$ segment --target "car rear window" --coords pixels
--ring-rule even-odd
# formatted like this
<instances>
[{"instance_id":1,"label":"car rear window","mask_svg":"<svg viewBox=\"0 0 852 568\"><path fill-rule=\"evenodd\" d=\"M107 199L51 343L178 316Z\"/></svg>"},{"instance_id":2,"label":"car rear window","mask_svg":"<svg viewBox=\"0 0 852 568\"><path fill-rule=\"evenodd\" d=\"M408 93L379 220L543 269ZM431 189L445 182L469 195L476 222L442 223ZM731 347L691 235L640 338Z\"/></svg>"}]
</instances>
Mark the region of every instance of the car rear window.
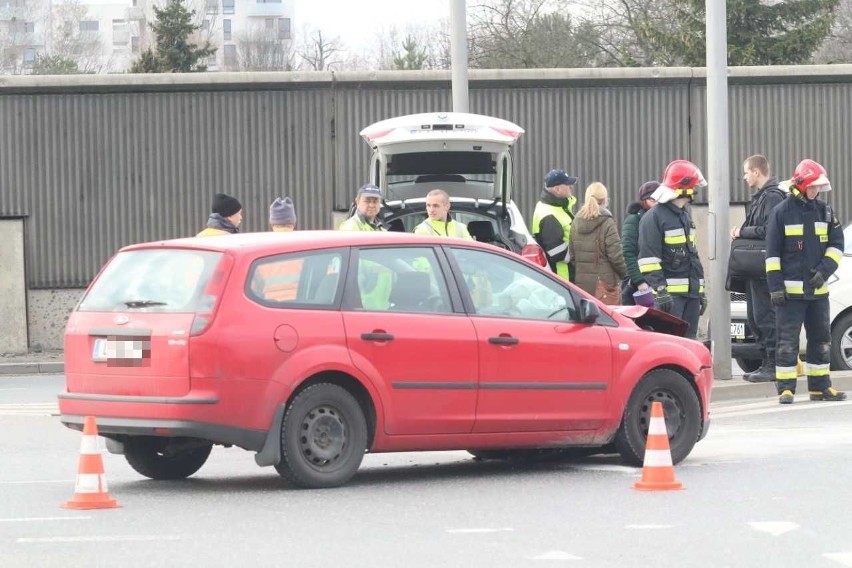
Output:
<instances>
[{"instance_id":1,"label":"car rear window","mask_svg":"<svg viewBox=\"0 0 852 568\"><path fill-rule=\"evenodd\" d=\"M105 269L78 306L78 311L117 311L138 310L162 312L195 312L207 283L222 256L221 252L180 249L129 250L117 254Z\"/></svg>"}]
</instances>

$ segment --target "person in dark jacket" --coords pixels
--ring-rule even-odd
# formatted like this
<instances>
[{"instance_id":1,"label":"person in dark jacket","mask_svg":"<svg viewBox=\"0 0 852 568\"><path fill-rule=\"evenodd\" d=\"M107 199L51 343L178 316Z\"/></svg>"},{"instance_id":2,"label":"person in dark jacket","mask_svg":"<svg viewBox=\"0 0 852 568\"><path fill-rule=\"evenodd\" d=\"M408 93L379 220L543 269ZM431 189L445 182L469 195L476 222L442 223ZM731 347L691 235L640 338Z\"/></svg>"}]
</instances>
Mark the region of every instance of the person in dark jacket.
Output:
<instances>
[{"instance_id":1,"label":"person in dark jacket","mask_svg":"<svg viewBox=\"0 0 852 568\"><path fill-rule=\"evenodd\" d=\"M571 260L568 250L571 225L573 221L576 198L573 193L577 178L560 169L554 169L547 173L544 180L544 189L533 213L531 232L536 241L544 250L550 269L564 279L573 281L574 275L570 267Z\"/></svg>"},{"instance_id":2,"label":"person in dark jacket","mask_svg":"<svg viewBox=\"0 0 852 568\"><path fill-rule=\"evenodd\" d=\"M242 218L242 205L237 199L228 195L221 193L216 193L214 197L206 227L196 235L200 237L213 236L238 233Z\"/></svg>"},{"instance_id":3,"label":"person in dark jacket","mask_svg":"<svg viewBox=\"0 0 852 568\"><path fill-rule=\"evenodd\" d=\"M640 271L637 261L638 257L638 229L641 216L652 207L656 205L656 201L652 197L653 192L660 186L658 181L647 181L639 188L638 201L630 204L622 226L622 249L627 271L627 276L622 283L622 305L635 305L633 293L651 288Z\"/></svg>"},{"instance_id":4,"label":"person in dark jacket","mask_svg":"<svg viewBox=\"0 0 852 568\"><path fill-rule=\"evenodd\" d=\"M832 388L830 377L830 359L831 339L828 279L838 268L844 249L844 233L830 206L818 199L818 194L832 190L825 169L815 161L806 158L797 166L791 179L783 184L790 188L791 195L771 212L766 231L766 272L771 301L776 309L777 337L776 364L776 386L780 404L793 404L797 382L797 361L800 331L804 324L807 342L805 361L809 394L812 401L841 401L847 399L846 394Z\"/></svg>"},{"instance_id":5,"label":"person in dark jacket","mask_svg":"<svg viewBox=\"0 0 852 568\"><path fill-rule=\"evenodd\" d=\"M699 317L706 308L703 268L695 245L696 231L687 206L692 201L696 188L706 187L706 181L696 165L686 160L675 160L667 166L660 185L652 196L659 204L642 216L639 225L639 257L637 261L640 271L656 295L654 301L656 309L670 313L688 323L687 337L696 338Z\"/></svg>"},{"instance_id":6,"label":"person in dark jacket","mask_svg":"<svg viewBox=\"0 0 852 568\"><path fill-rule=\"evenodd\" d=\"M731 240L740 239L765 240L767 223L772 210L783 201L786 195L779 187L777 178L770 176L769 161L762 155L752 155L743 162L743 179L754 192L749 207L746 219L741 227L734 227L731 232ZM748 325L754 334L762 356L762 364L756 371L744 374L743 379L750 382L770 382L775 380L776 319L765 277L745 280Z\"/></svg>"}]
</instances>

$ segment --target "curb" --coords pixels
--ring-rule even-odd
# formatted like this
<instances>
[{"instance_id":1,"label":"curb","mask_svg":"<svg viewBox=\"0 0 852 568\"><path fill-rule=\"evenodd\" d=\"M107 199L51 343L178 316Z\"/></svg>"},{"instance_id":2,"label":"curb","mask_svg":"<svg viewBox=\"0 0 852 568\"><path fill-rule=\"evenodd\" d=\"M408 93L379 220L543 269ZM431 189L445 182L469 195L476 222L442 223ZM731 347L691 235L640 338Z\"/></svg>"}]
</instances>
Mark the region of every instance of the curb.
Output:
<instances>
[{"instance_id":1,"label":"curb","mask_svg":"<svg viewBox=\"0 0 852 568\"><path fill-rule=\"evenodd\" d=\"M22 375L45 374L63 374L65 366L63 361L44 361L42 362L0 363L0 375Z\"/></svg>"},{"instance_id":2,"label":"curb","mask_svg":"<svg viewBox=\"0 0 852 568\"><path fill-rule=\"evenodd\" d=\"M736 377L730 380L715 381L713 387L711 395L711 402L727 401L745 399L773 398L778 397L774 383L750 383L745 381L740 377ZM836 371L831 373L831 379L833 387L839 390L848 391L852 390L852 371ZM806 393L808 389L806 377L798 377L796 393Z\"/></svg>"}]
</instances>

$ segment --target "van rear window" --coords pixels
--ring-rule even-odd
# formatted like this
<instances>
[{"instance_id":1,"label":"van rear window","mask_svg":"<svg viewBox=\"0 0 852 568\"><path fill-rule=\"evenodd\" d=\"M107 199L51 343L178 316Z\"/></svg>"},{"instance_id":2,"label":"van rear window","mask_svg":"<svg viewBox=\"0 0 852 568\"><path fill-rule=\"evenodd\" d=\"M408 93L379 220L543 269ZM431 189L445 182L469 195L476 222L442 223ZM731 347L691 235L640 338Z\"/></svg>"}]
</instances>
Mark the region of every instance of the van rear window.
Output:
<instances>
[{"instance_id":1,"label":"van rear window","mask_svg":"<svg viewBox=\"0 0 852 568\"><path fill-rule=\"evenodd\" d=\"M79 304L78 311L128 311L133 310L163 312L194 312L199 307L205 287L222 256L222 252L202 251L179 249L158 249L154 250L138 250L121 252L115 256Z\"/></svg>"}]
</instances>

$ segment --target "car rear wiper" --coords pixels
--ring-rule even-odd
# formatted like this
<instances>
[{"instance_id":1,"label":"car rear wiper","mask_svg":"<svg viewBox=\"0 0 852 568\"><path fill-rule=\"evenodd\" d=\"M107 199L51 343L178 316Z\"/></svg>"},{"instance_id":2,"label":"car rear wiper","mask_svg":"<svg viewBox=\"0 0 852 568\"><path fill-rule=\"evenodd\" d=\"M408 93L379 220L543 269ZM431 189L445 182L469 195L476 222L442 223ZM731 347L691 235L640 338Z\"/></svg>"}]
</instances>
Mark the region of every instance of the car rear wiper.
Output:
<instances>
[{"instance_id":1,"label":"car rear wiper","mask_svg":"<svg viewBox=\"0 0 852 568\"><path fill-rule=\"evenodd\" d=\"M140 308L154 306L164 306L168 303L159 301L152 300L130 300L123 303L129 308Z\"/></svg>"}]
</instances>

